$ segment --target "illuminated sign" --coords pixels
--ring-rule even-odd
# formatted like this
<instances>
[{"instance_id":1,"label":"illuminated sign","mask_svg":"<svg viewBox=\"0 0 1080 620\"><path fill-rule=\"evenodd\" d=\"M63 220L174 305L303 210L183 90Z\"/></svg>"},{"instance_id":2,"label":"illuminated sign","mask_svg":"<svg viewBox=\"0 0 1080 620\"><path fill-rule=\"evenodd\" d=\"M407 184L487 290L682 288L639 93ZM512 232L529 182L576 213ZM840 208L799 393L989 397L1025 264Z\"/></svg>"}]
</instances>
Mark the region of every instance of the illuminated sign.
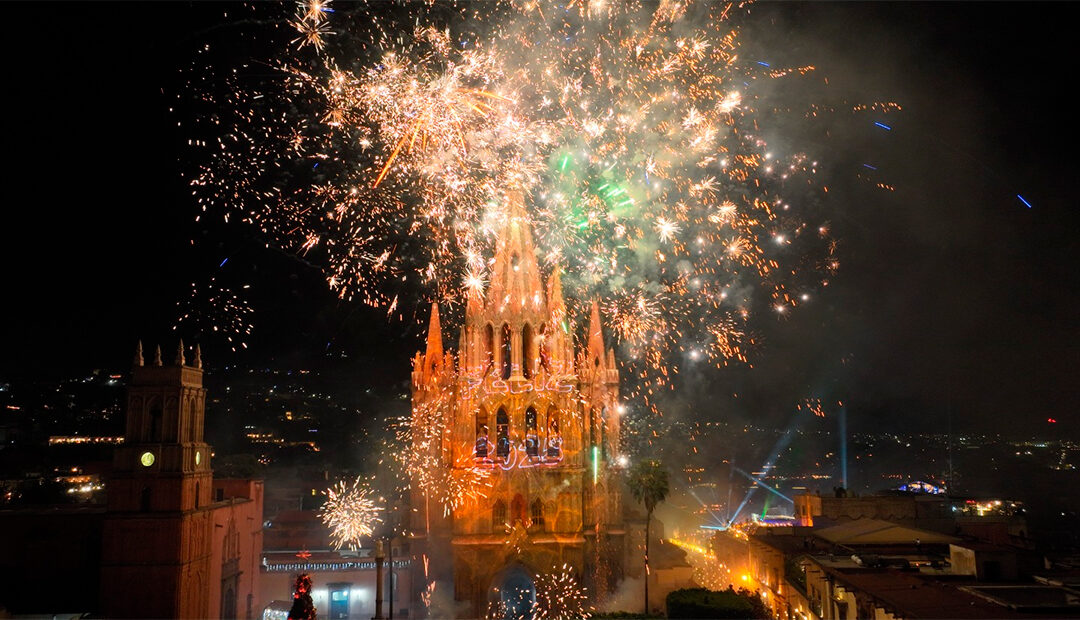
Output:
<instances>
[{"instance_id":1,"label":"illuminated sign","mask_svg":"<svg viewBox=\"0 0 1080 620\"><path fill-rule=\"evenodd\" d=\"M263 571L268 572L316 572L365 570L376 570L376 561L348 561L326 562L294 562L275 564L266 563L264 558ZM394 568L408 568L411 560L396 560L392 563ZM384 562L384 566L389 564Z\"/></svg>"}]
</instances>

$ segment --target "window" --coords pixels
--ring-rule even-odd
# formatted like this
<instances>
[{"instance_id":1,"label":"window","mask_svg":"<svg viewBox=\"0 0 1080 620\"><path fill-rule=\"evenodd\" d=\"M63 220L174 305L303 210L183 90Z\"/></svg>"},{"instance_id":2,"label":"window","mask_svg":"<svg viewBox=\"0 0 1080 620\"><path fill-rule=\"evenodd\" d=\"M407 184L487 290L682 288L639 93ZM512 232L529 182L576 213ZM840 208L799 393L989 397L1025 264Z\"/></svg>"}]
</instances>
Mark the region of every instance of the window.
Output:
<instances>
[{"instance_id":1,"label":"window","mask_svg":"<svg viewBox=\"0 0 1080 620\"><path fill-rule=\"evenodd\" d=\"M559 458L561 455L561 436L560 432L558 410L553 407L548 411L547 448L547 456L550 458Z\"/></svg>"},{"instance_id":2,"label":"window","mask_svg":"<svg viewBox=\"0 0 1080 620\"><path fill-rule=\"evenodd\" d=\"M505 380L510 378L512 366L512 348L511 341L512 333L508 324L504 324L502 329L501 352L502 360L501 358L502 368L501 377Z\"/></svg>"},{"instance_id":3,"label":"window","mask_svg":"<svg viewBox=\"0 0 1080 620\"><path fill-rule=\"evenodd\" d=\"M589 446L597 446L597 420L596 422L597 412L595 409L591 409L589 413Z\"/></svg>"},{"instance_id":4,"label":"window","mask_svg":"<svg viewBox=\"0 0 1080 620\"><path fill-rule=\"evenodd\" d=\"M485 328L484 333L485 354L486 356L484 372L486 373L494 364L494 355L495 351L494 336L494 331L492 325L488 324Z\"/></svg>"},{"instance_id":5,"label":"window","mask_svg":"<svg viewBox=\"0 0 1080 620\"><path fill-rule=\"evenodd\" d=\"M522 373L525 379L531 379L533 372L533 353L532 348L533 340L532 327L527 323L523 328L522 333L522 348L523 358Z\"/></svg>"},{"instance_id":6,"label":"window","mask_svg":"<svg viewBox=\"0 0 1080 620\"><path fill-rule=\"evenodd\" d=\"M200 483L196 481L194 489L194 508L198 509L200 504Z\"/></svg>"},{"instance_id":7,"label":"window","mask_svg":"<svg viewBox=\"0 0 1080 620\"><path fill-rule=\"evenodd\" d=\"M539 438L537 432L537 412L531 405L526 411L525 417L526 433L526 454L530 457L537 457L539 454Z\"/></svg>"},{"instance_id":8,"label":"window","mask_svg":"<svg viewBox=\"0 0 1080 620\"><path fill-rule=\"evenodd\" d=\"M538 343L540 367L544 370L550 372L550 356L548 348L548 332L546 324L542 324L539 331Z\"/></svg>"},{"instance_id":9,"label":"window","mask_svg":"<svg viewBox=\"0 0 1080 620\"><path fill-rule=\"evenodd\" d=\"M482 405L478 411L476 421L475 454L477 458L486 458L488 455L488 437L489 431L488 427L487 414L485 409Z\"/></svg>"},{"instance_id":10,"label":"window","mask_svg":"<svg viewBox=\"0 0 1080 620\"><path fill-rule=\"evenodd\" d=\"M215 489L215 501L219 502L224 501L224 489L219 487Z\"/></svg>"},{"instance_id":11,"label":"window","mask_svg":"<svg viewBox=\"0 0 1080 620\"><path fill-rule=\"evenodd\" d=\"M493 527L497 530L502 530L507 523L508 516L507 513L507 507L504 501L500 499L496 501L492 509L492 519Z\"/></svg>"},{"instance_id":12,"label":"window","mask_svg":"<svg viewBox=\"0 0 1080 620\"><path fill-rule=\"evenodd\" d=\"M524 497L520 494L516 494L513 499L511 505L512 518L515 525L519 522L525 524L527 519L526 508L526 503Z\"/></svg>"},{"instance_id":13,"label":"window","mask_svg":"<svg viewBox=\"0 0 1080 620\"><path fill-rule=\"evenodd\" d=\"M606 408L602 408L601 410L599 422L600 428L601 459L606 462L608 459L608 448L606 434Z\"/></svg>"},{"instance_id":14,"label":"window","mask_svg":"<svg viewBox=\"0 0 1080 620\"><path fill-rule=\"evenodd\" d=\"M140 510L145 512L150 510L151 498L151 491L150 487L144 487L141 492L140 497Z\"/></svg>"},{"instance_id":15,"label":"window","mask_svg":"<svg viewBox=\"0 0 1080 620\"><path fill-rule=\"evenodd\" d=\"M505 409L500 407L497 414L497 456L501 458L508 458L510 453L509 426L509 420Z\"/></svg>"},{"instance_id":16,"label":"window","mask_svg":"<svg viewBox=\"0 0 1080 620\"><path fill-rule=\"evenodd\" d=\"M161 442L162 424L162 406L158 400L154 399L149 407L149 421L150 423L148 441L152 443L157 442Z\"/></svg>"},{"instance_id":17,"label":"window","mask_svg":"<svg viewBox=\"0 0 1080 620\"><path fill-rule=\"evenodd\" d=\"M543 504L539 498L536 498L531 505L531 520L533 525L539 526L542 528L544 525L544 509Z\"/></svg>"}]
</instances>

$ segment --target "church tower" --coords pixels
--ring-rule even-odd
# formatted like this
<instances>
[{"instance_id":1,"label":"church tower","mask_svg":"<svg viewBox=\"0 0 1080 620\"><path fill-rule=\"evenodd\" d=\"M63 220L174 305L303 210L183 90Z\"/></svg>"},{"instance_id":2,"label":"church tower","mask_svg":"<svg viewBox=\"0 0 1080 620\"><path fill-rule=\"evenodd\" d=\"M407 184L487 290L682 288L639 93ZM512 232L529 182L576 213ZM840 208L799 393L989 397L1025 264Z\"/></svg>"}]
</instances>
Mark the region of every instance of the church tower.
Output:
<instances>
[{"instance_id":1,"label":"church tower","mask_svg":"<svg viewBox=\"0 0 1080 620\"><path fill-rule=\"evenodd\" d=\"M575 348L575 327L567 313L558 266L553 269L544 286L522 192L509 192L486 291L467 290L464 325L459 329L457 353L444 351L438 307L433 305L426 349L413 360L413 450L429 451L424 460L442 469L439 475L425 475L451 488L452 501L436 501L437 490L423 488L426 481L413 480L412 533L416 541L413 566L426 567L414 584L451 579L458 614L480 617L494 604L524 611L535 595L533 578L568 565L598 600L622 574L624 535L621 502L613 465L619 452L618 375L613 351L605 347L598 305L593 303L584 345ZM416 441L419 428L428 429L425 441ZM430 428L441 429L431 438Z\"/></svg>"},{"instance_id":2,"label":"church tower","mask_svg":"<svg viewBox=\"0 0 1080 620\"><path fill-rule=\"evenodd\" d=\"M101 604L104 617L179 618L202 618L210 616L208 581L209 577L213 520L210 504L212 481L209 446L203 440L205 401L201 352L197 345L190 360L186 360L183 342L179 344L173 364L165 365L158 346L151 364L145 363L141 342L137 348L127 395L125 442L114 453L113 471L108 483L108 502L103 535Z\"/></svg>"}]
</instances>

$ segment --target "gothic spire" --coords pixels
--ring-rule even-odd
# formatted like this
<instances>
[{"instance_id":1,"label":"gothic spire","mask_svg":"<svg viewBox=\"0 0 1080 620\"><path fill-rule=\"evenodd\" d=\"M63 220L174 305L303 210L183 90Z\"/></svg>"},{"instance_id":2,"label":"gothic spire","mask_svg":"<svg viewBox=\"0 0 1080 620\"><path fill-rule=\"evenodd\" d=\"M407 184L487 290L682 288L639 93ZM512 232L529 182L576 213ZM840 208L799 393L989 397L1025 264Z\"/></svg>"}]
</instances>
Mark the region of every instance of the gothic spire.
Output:
<instances>
[{"instance_id":1,"label":"gothic spire","mask_svg":"<svg viewBox=\"0 0 1080 620\"><path fill-rule=\"evenodd\" d=\"M194 359L194 367L200 369L202 368L201 348L199 343L195 344Z\"/></svg>"},{"instance_id":2,"label":"gothic spire","mask_svg":"<svg viewBox=\"0 0 1080 620\"><path fill-rule=\"evenodd\" d=\"M429 364L435 359L443 357L443 349L441 333L441 328L439 316L438 303L432 303L427 340L427 346L425 356Z\"/></svg>"},{"instance_id":3,"label":"gothic spire","mask_svg":"<svg viewBox=\"0 0 1080 620\"><path fill-rule=\"evenodd\" d=\"M605 360L605 348L603 339L602 326L600 318L598 301L594 300L592 304L589 325L588 348L588 359L591 365L603 364Z\"/></svg>"},{"instance_id":4,"label":"gothic spire","mask_svg":"<svg viewBox=\"0 0 1080 620\"><path fill-rule=\"evenodd\" d=\"M560 321L565 314L565 304L563 296L561 281L561 268L556 265L548 282L548 307L553 319Z\"/></svg>"},{"instance_id":5,"label":"gothic spire","mask_svg":"<svg viewBox=\"0 0 1080 620\"><path fill-rule=\"evenodd\" d=\"M141 339L137 341L137 345L134 360L134 366L139 367L144 366L144 361L142 344Z\"/></svg>"},{"instance_id":6,"label":"gothic spire","mask_svg":"<svg viewBox=\"0 0 1080 620\"><path fill-rule=\"evenodd\" d=\"M153 362L154 366L161 366L163 365L161 353L161 349L160 345L156 345L154 361Z\"/></svg>"},{"instance_id":7,"label":"gothic spire","mask_svg":"<svg viewBox=\"0 0 1080 620\"><path fill-rule=\"evenodd\" d=\"M497 307L518 310L527 308L534 309L542 306L542 291L530 223L524 204L524 193L516 188L507 192L507 204L503 222L496 244L495 262L492 271L487 303Z\"/></svg>"},{"instance_id":8,"label":"gothic spire","mask_svg":"<svg viewBox=\"0 0 1080 620\"><path fill-rule=\"evenodd\" d=\"M178 347L176 357L174 364L177 366L183 367L185 365L184 352L184 348L182 338L178 341Z\"/></svg>"},{"instance_id":9,"label":"gothic spire","mask_svg":"<svg viewBox=\"0 0 1080 620\"><path fill-rule=\"evenodd\" d=\"M467 321L473 317L478 316L482 311L483 305L482 292L475 287L469 286L467 287L466 314L466 319Z\"/></svg>"}]
</instances>

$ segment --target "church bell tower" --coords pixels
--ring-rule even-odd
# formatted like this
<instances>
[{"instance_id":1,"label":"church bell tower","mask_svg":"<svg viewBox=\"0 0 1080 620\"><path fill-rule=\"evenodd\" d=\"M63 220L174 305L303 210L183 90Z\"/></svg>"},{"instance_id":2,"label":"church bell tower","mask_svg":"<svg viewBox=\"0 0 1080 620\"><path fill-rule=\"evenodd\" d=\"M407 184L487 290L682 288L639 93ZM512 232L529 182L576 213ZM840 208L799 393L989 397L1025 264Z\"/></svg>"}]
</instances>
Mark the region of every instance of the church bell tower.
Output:
<instances>
[{"instance_id":1,"label":"church bell tower","mask_svg":"<svg viewBox=\"0 0 1080 620\"><path fill-rule=\"evenodd\" d=\"M137 348L128 388L124 443L114 453L113 471L108 483L108 501L103 536L101 602L103 615L110 617L200 618L209 616L209 590L210 536L213 523L209 507L212 489L209 446L203 440L205 401L201 352L197 345L191 360L186 360L182 340L172 365L163 364L159 346L150 364L144 361L141 341Z\"/></svg>"}]
</instances>

